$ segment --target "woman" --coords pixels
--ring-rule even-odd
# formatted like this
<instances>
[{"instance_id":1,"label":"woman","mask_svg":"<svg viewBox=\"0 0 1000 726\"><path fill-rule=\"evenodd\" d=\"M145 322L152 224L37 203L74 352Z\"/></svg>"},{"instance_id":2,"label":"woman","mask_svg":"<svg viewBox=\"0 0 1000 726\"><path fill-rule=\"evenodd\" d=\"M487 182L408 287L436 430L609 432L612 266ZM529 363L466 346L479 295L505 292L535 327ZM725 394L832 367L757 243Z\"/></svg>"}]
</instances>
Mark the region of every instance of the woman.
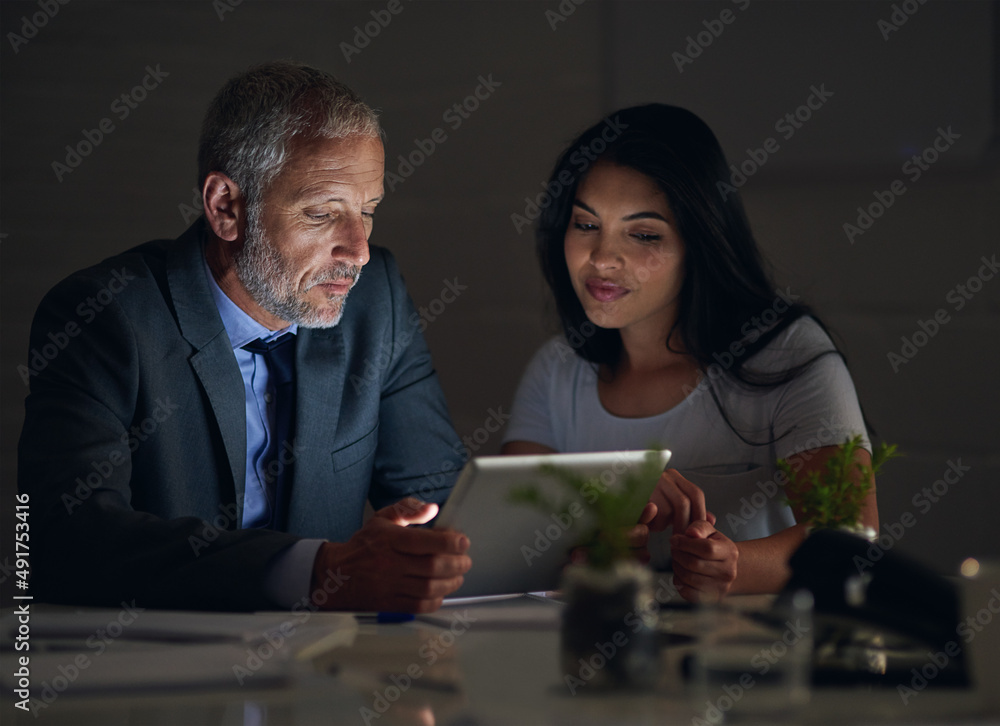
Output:
<instances>
[{"instance_id":1,"label":"woman","mask_svg":"<svg viewBox=\"0 0 1000 726\"><path fill-rule=\"evenodd\" d=\"M674 582L686 600L716 599L726 594L776 592L788 578L787 559L805 536L805 528L786 504L777 459L784 458L798 471L822 470L837 446L856 433L865 437L858 461L869 464L871 446L852 382L843 359L821 324L790 290L777 290L769 279L720 146L707 125L685 109L657 104L625 109L582 133L559 158L547 188L556 192L539 220L538 252L546 280L554 293L564 335L547 343L533 358L519 386L502 453L515 454L666 447L673 451L672 468L664 473L640 522L655 532L669 528ZM874 487L863 508L862 524L878 528Z\"/></svg>"}]
</instances>

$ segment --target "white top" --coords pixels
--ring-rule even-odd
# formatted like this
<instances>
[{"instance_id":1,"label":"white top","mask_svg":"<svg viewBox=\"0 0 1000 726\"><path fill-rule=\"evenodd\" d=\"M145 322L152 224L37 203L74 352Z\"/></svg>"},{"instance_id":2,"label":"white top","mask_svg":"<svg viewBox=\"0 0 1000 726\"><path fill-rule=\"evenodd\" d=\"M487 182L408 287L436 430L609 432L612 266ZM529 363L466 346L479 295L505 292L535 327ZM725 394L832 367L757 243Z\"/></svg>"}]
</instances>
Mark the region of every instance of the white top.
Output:
<instances>
[{"instance_id":1,"label":"white top","mask_svg":"<svg viewBox=\"0 0 1000 726\"><path fill-rule=\"evenodd\" d=\"M834 353L819 358L792 382L770 389L747 389L724 374L723 361L714 363L686 399L672 409L651 417L621 418L604 410L598 395L596 367L580 358L562 336L550 340L533 357L519 385L504 440L536 442L561 452L574 452L666 448L674 452L670 465L705 491L708 509L717 516L716 529L736 541L765 537L796 523L789 507L783 503L784 489L775 483L776 460L804 451L841 443L859 433L866 449L871 449L853 383L842 359ZM797 320L745 365L750 371L779 372L835 346L811 317ZM723 418L711 394L713 388L731 422L748 441L764 443L756 446L742 441Z\"/></svg>"}]
</instances>

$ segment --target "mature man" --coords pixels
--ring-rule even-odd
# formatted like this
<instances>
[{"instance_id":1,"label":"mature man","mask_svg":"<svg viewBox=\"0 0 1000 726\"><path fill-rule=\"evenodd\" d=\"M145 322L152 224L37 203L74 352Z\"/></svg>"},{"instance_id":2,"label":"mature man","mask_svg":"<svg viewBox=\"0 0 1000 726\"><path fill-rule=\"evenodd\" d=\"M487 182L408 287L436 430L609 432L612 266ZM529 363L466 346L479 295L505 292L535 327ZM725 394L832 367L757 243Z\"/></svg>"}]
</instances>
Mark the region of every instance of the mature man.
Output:
<instances>
[{"instance_id":1,"label":"mature man","mask_svg":"<svg viewBox=\"0 0 1000 726\"><path fill-rule=\"evenodd\" d=\"M148 242L71 276L56 286L41 303L32 326L31 347L40 349L56 338L67 344L32 380L19 451L19 489L31 495L32 589L40 598L71 603L116 605L124 599L149 607L244 609L306 606L361 610L428 611L459 586L471 563L464 534L407 527L433 518L437 503L446 499L462 457L411 301L390 252L368 245L375 208L383 196L383 150L377 117L352 91L324 72L288 62L257 66L229 81L211 103L203 127L198 159L205 214L177 240ZM366 498L379 511L362 527Z\"/></svg>"}]
</instances>

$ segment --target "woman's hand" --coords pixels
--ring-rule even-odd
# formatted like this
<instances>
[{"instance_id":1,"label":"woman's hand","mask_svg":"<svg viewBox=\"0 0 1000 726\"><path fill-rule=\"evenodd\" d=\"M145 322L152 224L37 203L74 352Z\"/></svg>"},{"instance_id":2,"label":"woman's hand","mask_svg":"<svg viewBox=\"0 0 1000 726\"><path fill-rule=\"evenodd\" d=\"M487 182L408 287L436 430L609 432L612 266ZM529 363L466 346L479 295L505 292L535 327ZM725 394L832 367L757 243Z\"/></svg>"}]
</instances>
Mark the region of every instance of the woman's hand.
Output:
<instances>
[{"instance_id":1,"label":"woman's hand","mask_svg":"<svg viewBox=\"0 0 1000 726\"><path fill-rule=\"evenodd\" d=\"M716 602L730 592L737 575L737 565L740 553L735 542L716 530L710 521L693 521L682 533L671 536L670 541L675 585L683 599L693 602Z\"/></svg>"},{"instance_id":2,"label":"woman's hand","mask_svg":"<svg viewBox=\"0 0 1000 726\"><path fill-rule=\"evenodd\" d=\"M657 514L657 507L651 500L645 506L636 525L626 532L629 544L632 549L634 557L641 562L646 563L650 562L650 555L648 549L648 544L650 529L650 524Z\"/></svg>"},{"instance_id":3,"label":"woman's hand","mask_svg":"<svg viewBox=\"0 0 1000 726\"><path fill-rule=\"evenodd\" d=\"M645 506L636 525L627 530L625 534L634 558L643 563L648 563L651 557L648 550L649 530L649 522L656 516L657 509L655 504L648 502ZM575 547L570 554L571 562L575 564L585 564L588 560L586 547Z\"/></svg>"},{"instance_id":4,"label":"woman's hand","mask_svg":"<svg viewBox=\"0 0 1000 726\"><path fill-rule=\"evenodd\" d=\"M669 469L663 473L649 501L656 506L656 513L648 523L649 527L653 531L662 531L671 526L675 534L684 533L693 521L706 521L714 525L716 516L707 510L705 496L699 487L686 479L675 469Z\"/></svg>"}]
</instances>

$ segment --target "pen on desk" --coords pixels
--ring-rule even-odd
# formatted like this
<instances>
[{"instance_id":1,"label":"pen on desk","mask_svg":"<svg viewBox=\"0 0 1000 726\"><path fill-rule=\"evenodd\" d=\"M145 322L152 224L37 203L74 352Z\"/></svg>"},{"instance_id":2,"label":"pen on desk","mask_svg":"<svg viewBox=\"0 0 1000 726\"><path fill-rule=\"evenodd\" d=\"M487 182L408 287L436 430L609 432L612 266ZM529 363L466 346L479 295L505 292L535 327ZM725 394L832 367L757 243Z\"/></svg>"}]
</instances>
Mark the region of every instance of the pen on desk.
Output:
<instances>
[{"instance_id":1,"label":"pen on desk","mask_svg":"<svg viewBox=\"0 0 1000 726\"><path fill-rule=\"evenodd\" d=\"M403 623L415 620L415 615L410 613L392 612L379 612L377 613L360 613L355 615L358 620L365 622L375 622L381 624L386 623Z\"/></svg>"}]
</instances>

